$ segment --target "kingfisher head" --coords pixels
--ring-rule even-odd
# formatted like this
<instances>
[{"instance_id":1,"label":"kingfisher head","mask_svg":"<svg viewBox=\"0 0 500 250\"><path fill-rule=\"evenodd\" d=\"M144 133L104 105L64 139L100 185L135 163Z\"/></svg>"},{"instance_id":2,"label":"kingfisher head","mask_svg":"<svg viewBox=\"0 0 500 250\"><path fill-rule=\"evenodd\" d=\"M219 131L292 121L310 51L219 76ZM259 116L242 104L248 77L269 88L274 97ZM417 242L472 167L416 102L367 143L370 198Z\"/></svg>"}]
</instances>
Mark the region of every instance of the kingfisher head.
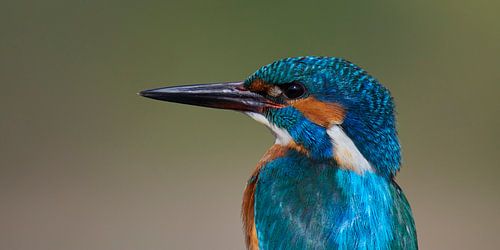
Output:
<instances>
[{"instance_id":1,"label":"kingfisher head","mask_svg":"<svg viewBox=\"0 0 500 250\"><path fill-rule=\"evenodd\" d=\"M394 106L390 92L374 78L361 68L350 62L340 58L308 56L282 59L260 68L243 82L187 85L183 86L160 88L142 91L139 95L160 100L209 107L241 111L270 128L276 138L276 143L297 150L306 157L316 161L329 161L341 168L349 169L361 173L369 171L391 177L400 167L400 148L395 127Z\"/></svg>"}]
</instances>

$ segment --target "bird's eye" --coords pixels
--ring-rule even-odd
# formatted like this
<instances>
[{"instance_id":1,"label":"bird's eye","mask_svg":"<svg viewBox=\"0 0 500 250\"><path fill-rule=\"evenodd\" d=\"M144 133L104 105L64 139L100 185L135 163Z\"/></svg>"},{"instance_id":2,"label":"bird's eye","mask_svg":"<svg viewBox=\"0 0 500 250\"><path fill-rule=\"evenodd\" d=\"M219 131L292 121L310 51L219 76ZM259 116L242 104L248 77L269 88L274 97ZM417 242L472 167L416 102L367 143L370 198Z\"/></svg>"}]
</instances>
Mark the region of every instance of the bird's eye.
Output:
<instances>
[{"instance_id":1,"label":"bird's eye","mask_svg":"<svg viewBox=\"0 0 500 250\"><path fill-rule=\"evenodd\" d=\"M305 93L306 92L305 88L302 84L295 82L291 82L293 83L289 83L282 86L282 90L285 96L290 99L296 99L302 97Z\"/></svg>"}]
</instances>

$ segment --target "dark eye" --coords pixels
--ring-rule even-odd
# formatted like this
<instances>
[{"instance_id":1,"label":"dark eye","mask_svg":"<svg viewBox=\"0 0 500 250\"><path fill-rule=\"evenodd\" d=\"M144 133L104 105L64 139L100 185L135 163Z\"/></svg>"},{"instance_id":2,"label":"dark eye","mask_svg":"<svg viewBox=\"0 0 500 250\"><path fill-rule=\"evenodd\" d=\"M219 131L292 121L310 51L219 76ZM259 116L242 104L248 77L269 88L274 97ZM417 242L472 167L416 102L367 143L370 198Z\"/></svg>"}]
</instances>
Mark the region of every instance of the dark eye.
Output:
<instances>
[{"instance_id":1,"label":"dark eye","mask_svg":"<svg viewBox=\"0 0 500 250\"><path fill-rule=\"evenodd\" d=\"M286 84L282 86L282 90L285 96L290 99L296 99L303 96L304 95L306 91L304 86L302 84L295 82L287 84Z\"/></svg>"}]
</instances>

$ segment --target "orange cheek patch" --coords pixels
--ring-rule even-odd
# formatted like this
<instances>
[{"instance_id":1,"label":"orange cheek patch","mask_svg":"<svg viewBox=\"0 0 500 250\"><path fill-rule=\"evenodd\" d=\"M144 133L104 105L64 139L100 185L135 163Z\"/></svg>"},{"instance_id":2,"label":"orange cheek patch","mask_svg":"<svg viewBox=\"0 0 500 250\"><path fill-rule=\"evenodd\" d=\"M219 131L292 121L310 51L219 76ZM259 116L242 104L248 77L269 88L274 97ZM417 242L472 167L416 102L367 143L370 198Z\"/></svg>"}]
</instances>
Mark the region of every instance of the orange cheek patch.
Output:
<instances>
[{"instance_id":1,"label":"orange cheek patch","mask_svg":"<svg viewBox=\"0 0 500 250\"><path fill-rule=\"evenodd\" d=\"M292 102L291 106L295 107L297 110L301 111L304 116L313 122L323 127L328 128L335 124L341 124L345 116L345 110L340 104L334 103L329 103L323 102L318 100L313 97L309 97L307 98Z\"/></svg>"}]
</instances>

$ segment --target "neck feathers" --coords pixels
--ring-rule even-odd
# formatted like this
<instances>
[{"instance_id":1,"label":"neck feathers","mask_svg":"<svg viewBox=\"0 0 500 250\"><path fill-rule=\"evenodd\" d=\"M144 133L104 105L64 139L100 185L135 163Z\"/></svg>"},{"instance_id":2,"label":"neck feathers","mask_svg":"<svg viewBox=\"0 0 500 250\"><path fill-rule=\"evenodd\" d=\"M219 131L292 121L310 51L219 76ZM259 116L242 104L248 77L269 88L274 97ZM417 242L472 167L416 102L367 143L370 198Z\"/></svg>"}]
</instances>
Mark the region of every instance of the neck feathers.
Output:
<instances>
[{"instance_id":1,"label":"neck feathers","mask_svg":"<svg viewBox=\"0 0 500 250\"><path fill-rule=\"evenodd\" d=\"M361 174L367 171L373 172L374 169L372 165L360 151L352 140L344 131L340 125L336 124L330 124L328 128L323 127L306 119L301 120L301 122L287 129L278 126L270 122L264 115L248 112L247 115L265 125L272 131L276 138L275 144L295 149L305 154L309 157L316 160L333 160L338 167L351 170Z\"/></svg>"}]
</instances>

